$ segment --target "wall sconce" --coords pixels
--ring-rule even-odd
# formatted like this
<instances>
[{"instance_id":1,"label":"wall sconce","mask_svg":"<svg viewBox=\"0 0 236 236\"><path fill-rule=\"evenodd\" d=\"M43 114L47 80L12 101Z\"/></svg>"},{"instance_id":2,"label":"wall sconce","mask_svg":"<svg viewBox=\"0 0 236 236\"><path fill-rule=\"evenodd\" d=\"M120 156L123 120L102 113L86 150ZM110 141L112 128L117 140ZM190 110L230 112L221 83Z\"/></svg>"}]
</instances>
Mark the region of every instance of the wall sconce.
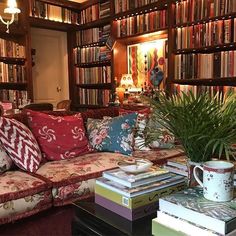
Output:
<instances>
[{"instance_id":1,"label":"wall sconce","mask_svg":"<svg viewBox=\"0 0 236 236\"><path fill-rule=\"evenodd\" d=\"M7 3L7 8L4 9L4 13L11 14L11 19L7 21L5 21L0 15L0 19L2 23L6 25L7 29L6 32L9 33L9 25L13 23L14 22L14 18L15 14L17 14L21 12L19 8L17 8L17 5L16 0L8 0Z\"/></svg>"}]
</instances>

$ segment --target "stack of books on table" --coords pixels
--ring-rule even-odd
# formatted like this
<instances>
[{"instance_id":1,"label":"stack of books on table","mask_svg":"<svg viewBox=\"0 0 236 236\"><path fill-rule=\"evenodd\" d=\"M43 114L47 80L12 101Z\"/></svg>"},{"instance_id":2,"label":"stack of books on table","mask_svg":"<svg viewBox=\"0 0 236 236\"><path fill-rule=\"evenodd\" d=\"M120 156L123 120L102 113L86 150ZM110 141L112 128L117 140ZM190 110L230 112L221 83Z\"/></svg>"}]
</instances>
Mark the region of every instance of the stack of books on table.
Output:
<instances>
[{"instance_id":1,"label":"stack of books on table","mask_svg":"<svg viewBox=\"0 0 236 236\"><path fill-rule=\"evenodd\" d=\"M171 173L166 169L154 166L147 171L136 174L130 174L125 172L119 168L103 172L103 177L97 178L95 186L95 202L100 205L130 220L135 220L150 214L156 212L158 205L157 203L160 197L183 189L186 185L186 178L182 176Z\"/></svg>"},{"instance_id":2,"label":"stack of books on table","mask_svg":"<svg viewBox=\"0 0 236 236\"><path fill-rule=\"evenodd\" d=\"M152 220L152 234L155 236L169 236L173 235L178 236L183 236L187 235L196 236L218 236L223 235L232 236L236 236L236 198L228 202L216 202L208 200L203 197L203 190L199 187L193 187L164 197L159 200L159 210L157 213L157 218Z\"/></svg>"},{"instance_id":3,"label":"stack of books on table","mask_svg":"<svg viewBox=\"0 0 236 236\"><path fill-rule=\"evenodd\" d=\"M175 157L168 160L165 166L166 169L173 173L179 174L187 177L188 175L188 171L187 162L188 158L185 156L178 156L180 157Z\"/></svg>"}]
</instances>

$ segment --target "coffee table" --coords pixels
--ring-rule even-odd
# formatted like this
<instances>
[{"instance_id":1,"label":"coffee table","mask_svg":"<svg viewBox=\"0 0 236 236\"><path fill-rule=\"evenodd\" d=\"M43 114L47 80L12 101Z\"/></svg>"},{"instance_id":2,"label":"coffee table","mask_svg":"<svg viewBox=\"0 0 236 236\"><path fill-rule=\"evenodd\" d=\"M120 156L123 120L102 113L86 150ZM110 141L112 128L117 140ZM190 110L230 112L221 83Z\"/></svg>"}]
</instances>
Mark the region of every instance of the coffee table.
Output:
<instances>
[{"instance_id":1,"label":"coffee table","mask_svg":"<svg viewBox=\"0 0 236 236\"><path fill-rule=\"evenodd\" d=\"M135 221L130 221L122 217L115 213L114 213L91 201L84 202L83 201L73 203L75 210L75 216L72 221L72 236L89 236L93 235L98 236L115 236L119 235L120 236L124 235L147 236L152 236L151 229L151 224L152 224L151 220L156 217L156 213L142 218Z\"/></svg>"}]
</instances>

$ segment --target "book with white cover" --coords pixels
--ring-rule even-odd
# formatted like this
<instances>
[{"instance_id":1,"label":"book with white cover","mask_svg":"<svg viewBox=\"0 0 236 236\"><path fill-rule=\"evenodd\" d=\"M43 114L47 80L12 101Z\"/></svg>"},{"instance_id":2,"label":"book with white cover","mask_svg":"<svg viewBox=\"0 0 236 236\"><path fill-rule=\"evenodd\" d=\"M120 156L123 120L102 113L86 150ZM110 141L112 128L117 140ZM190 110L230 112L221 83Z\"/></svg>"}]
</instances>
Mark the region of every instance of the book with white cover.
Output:
<instances>
[{"instance_id":1,"label":"book with white cover","mask_svg":"<svg viewBox=\"0 0 236 236\"><path fill-rule=\"evenodd\" d=\"M134 174L128 173L124 171L119 168L103 172L103 177L110 180L114 181L120 184L132 188L130 187L135 187L143 185L157 181L165 179L170 177L170 174L168 170L157 166L153 166L146 171L140 173Z\"/></svg>"},{"instance_id":2,"label":"book with white cover","mask_svg":"<svg viewBox=\"0 0 236 236\"><path fill-rule=\"evenodd\" d=\"M149 184L137 187L130 188L126 186L120 184L111 180L109 180L103 177L96 179L96 184L104 187L120 194L127 197L133 197L138 196L142 194L146 193L160 189L175 185L179 183L184 183L186 180L187 179L182 176L171 173L171 177L170 177L167 179L159 181Z\"/></svg>"},{"instance_id":3,"label":"book with white cover","mask_svg":"<svg viewBox=\"0 0 236 236\"><path fill-rule=\"evenodd\" d=\"M198 187L194 187L170 195L159 199L159 210L178 217L209 229L221 234L224 235L236 229L236 198L228 202L215 202L208 200L203 197L203 192L202 188Z\"/></svg>"}]
</instances>

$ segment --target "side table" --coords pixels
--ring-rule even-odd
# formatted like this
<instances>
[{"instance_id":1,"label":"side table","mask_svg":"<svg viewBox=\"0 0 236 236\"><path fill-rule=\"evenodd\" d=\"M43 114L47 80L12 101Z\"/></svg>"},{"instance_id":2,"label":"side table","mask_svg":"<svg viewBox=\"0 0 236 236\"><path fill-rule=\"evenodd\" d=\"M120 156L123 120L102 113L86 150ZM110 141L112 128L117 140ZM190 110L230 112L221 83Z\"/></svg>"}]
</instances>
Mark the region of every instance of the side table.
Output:
<instances>
[{"instance_id":1,"label":"side table","mask_svg":"<svg viewBox=\"0 0 236 236\"><path fill-rule=\"evenodd\" d=\"M134 221L130 221L112 212L93 202L75 202L73 204L75 208L75 216L72 222L72 236L89 236L93 235L98 236L121 236L125 235L146 236L151 236L152 219L156 217L156 213Z\"/></svg>"}]
</instances>

